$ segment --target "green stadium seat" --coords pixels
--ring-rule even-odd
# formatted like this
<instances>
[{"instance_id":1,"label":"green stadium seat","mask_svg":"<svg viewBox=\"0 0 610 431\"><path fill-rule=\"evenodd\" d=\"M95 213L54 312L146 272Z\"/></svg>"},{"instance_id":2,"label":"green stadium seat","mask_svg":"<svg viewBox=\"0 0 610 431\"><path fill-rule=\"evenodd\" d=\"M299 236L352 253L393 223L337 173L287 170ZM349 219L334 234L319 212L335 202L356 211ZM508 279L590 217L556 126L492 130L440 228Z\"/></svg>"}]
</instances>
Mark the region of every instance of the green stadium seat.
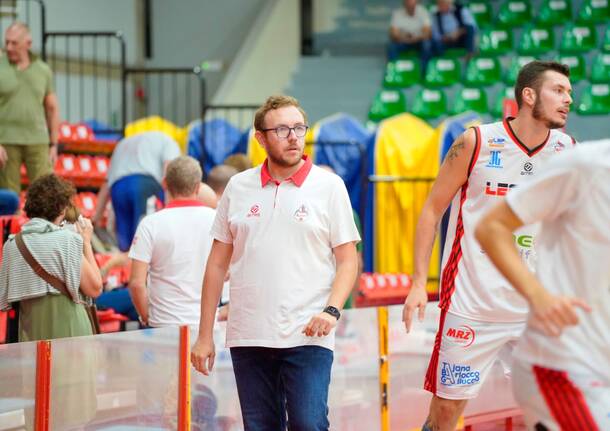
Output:
<instances>
[{"instance_id":1,"label":"green stadium seat","mask_svg":"<svg viewBox=\"0 0 610 431\"><path fill-rule=\"evenodd\" d=\"M481 30L480 37L479 50L482 55L502 55L512 51L513 49L513 34L511 30L507 29L500 29L488 27Z\"/></svg>"},{"instance_id":2,"label":"green stadium seat","mask_svg":"<svg viewBox=\"0 0 610 431\"><path fill-rule=\"evenodd\" d=\"M603 52L610 52L610 26L607 26L605 32L604 39L601 47Z\"/></svg>"},{"instance_id":3,"label":"green stadium seat","mask_svg":"<svg viewBox=\"0 0 610 431\"><path fill-rule=\"evenodd\" d=\"M493 20L492 8L489 1L471 1L466 5L475 19L477 24L479 28L491 24Z\"/></svg>"},{"instance_id":4,"label":"green stadium seat","mask_svg":"<svg viewBox=\"0 0 610 431\"><path fill-rule=\"evenodd\" d=\"M503 87L497 95L491 111L491 114L496 118L503 118L503 105L504 99L515 99L514 91L514 87L510 86Z\"/></svg>"},{"instance_id":5,"label":"green stadium seat","mask_svg":"<svg viewBox=\"0 0 610 431\"><path fill-rule=\"evenodd\" d=\"M592 24L578 24L570 23L565 26L562 34L562 38L560 47L560 51L573 53L580 52L586 52L596 48L597 42L597 35L595 26Z\"/></svg>"},{"instance_id":6,"label":"green stadium seat","mask_svg":"<svg viewBox=\"0 0 610 431\"><path fill-rule=\"evenodd\" d=\"M543 0L538 13L536 19L539 24L548 26L557 25L562 25L572 20L572 7L571 0Z\"/></svg>"},{"instance_id":7,"label":"green stadium seat","mask_svg":"<svg viewBox=\"0 0 610 431\"><path fill-rule=\"evenodd\" d=\"M526 24L532 21L532 7L529 0L505 0L500 7L497 20L500 25L509 28Z\"/></svg>"},{"instance_id":8,"label":"green stadium seat","mask_svg":"<svg viewBox=\"0 0 610 431\"><path fill-rule=\"evenodd\" d=\"M529 25L524 28L517 50L522 55L536 55L545 54L554 49L555 43L555 39L553 29L544 26L534 25Z\"/></svg>"},{"instance_id":9,"label":"green stadium seat","mask_svg":"<svg viewBox=\"0 0 610 431\"><path fill-rule=\"evenodd\" d=\"M428 63L425 78L426 85L431 86L449 86L459 82L461 79L461 71L460 62L454 58L438 57L440 58L434 58Z\"/></svg>"},{"instance_id":10,"label":"green stadium seat","mask_svg":"<svg viewBox=\"0 0 610 431\"><path fill-rule=\"evenodd\" d=\"M578 113L582 115L606 115L610 114L610 84L592 84L584 90L581 100L577 108Z\"/></svg>"},{"instance_id":11,"label":"green stadium seat","mask_svg":"<svg viewBox=\"0 0 610 431\"><path fill-rule=\"evenodd\" d=\"M500 81L502 76L501 69L501 63L497 57L477 57L470 60L467 66L465 77L466 86L485 86L492 85Z\"/></svg>"},{"instance_id":12,"label":"green stadium seat","mask_svg":"<svg viewBox=\"0 0 610 431\"><path fill-rule=\"evenodd\" d=\"M606 53L605 54L601 54L596 57L592 65L591 77L591 81L595 83L610 83L610 54Z\"/></svg>"},{"instance_id":13,"label":"green stadium seat","mask_svg":"<svg viewBox=\"0 0 610 431\"><path fill-rule=\"evenodd\" d=\"M562 64L569 66L570 70L570 81L575 82L580 81L587 78L586 67L586 62L582 54L561 54L557 57L557 61Z\"/></svg>"},{"instance_id":14,"label":"green stadium seat","mask_svg":"<svg viewBox=\"0 0 610 431\"><path fill-rule=\"evenodd\" d=\"M428 88L422 88L421 92L418 92L414 100L411 113L416 116L423 119L430 119L437 118L446 114L447 112L447 101L445 93L442 89Z\"/></svg>"},{"instance_id":15,"label":"green stadium seat","mask_svg":"<svg viewBox=\"0 0 610 431\"><path fill-rule=\"evenodd\" d=\"M467 51L463 48L449 48L444 51L443 56L443 57L450 58L460 58L466 55Z\"/></svg>"},{"instance_id":16,"label":"green stadium seat","mask_svg":"<svg viewBox=\"0 0 610 431\"><path fill-rule=\"evenodd\" d=\"M583 0L580 6L577 21L581 23L603 23L609 19L610 19L610 0Z\"/></svg>"},{"instance_id":17,"label":"green stadium seat","mask_svg":"<svg viewBox=\"0 0 610 431\"><path fill-rule=\"evenodd\" d=\"M458 92L451 111L454 114L459 114L468 111L474 111L483 114L489 113L487 95L484 89L476 88L462 87Z\"/></svg>"},{"instance_id":18,"label":"green stadium seat","mask_svg":"<svg viewBox=\"0 0 610 431\"><path fill-rule=\"evenodd\" d=\"M405 88L420 82L421 76L421 69L420 60L417 58L409 58L407 59L401 59L394 61L388 62L386 66L386 71L384 79L384 87L389 88Z\"/></svg>"},{"instance_id":19,"label":"green stadium seat","mask_svg":"<svg viewBox=\"0 0 610 431\"><path fill-rule=\"evenodd\" d=\"M514 85L516 81L519 72L522 67L528 63L532 61L536 60L536 58L532 56L518 56L512 58L509 68L506 73L504 80L508 85Z\"/></svg>"},{"instance_id":20,"label":"green stadium seat","mask_svg":"<svg viewBox=\"0 0 610 431\"><path fill-rule=\"evenodd\" d=\"M368 116L371 121L378 122L386 118L402 113L406 111L406 99L402 91L398 90L388 90L384 89L384 90L379 91L373 102Z\"/></svg>"}]
</instances>

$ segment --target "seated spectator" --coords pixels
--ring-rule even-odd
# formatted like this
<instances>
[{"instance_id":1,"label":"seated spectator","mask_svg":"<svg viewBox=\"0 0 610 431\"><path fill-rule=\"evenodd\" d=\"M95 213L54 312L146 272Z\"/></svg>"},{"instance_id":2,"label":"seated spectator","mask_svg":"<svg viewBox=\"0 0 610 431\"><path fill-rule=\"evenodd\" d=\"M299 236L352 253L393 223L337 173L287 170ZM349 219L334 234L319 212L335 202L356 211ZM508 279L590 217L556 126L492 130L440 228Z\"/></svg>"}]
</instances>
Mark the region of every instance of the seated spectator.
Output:
<instances>
[{"instance_id":1,"label":"seated spectator","mask_svg":"<svg viewBox=\"0 0 610 431\"><path fill-rule=\"evenodd\" d=\"M253 167L252 162L246 154L242 153L236 153L229 156L224 160L223 164L229 166L236 168L238 172L244 171Z\"/></svg>"},{"instance_id":2,"label":"seated spectator","mask_svg":"<svg viewBox=\"0 0 610 431\"><path fill-rule=\"evenodd\" d=\"M403 0L404 7L397 9L393 11L390 29L390 41L388 49L388 58L390 61L395 60L399 57L400 53L407 51L415 51L419 52L422 62L422 67L425 71L425 67L432 54L431 35L431 24L429 15L425 7L419 4L417 0Z\"/></svg>"},{"instance_id":3,"label":"seated spectator","mask_svg":"<svg viewBox=\"0 0 610 431\"><path fill-rule=\"evenodd\" d=\"M188 156L181 156L169 163L167 167L166 175L163 181L169 196L169 202L163 210L147 216L140 222L129 253L132 263L129 290L142 324L154 327L178 325L198 325L200 317L200 306L203 276L212 241L210 232L216 211L196 201L201 182L202 171L198 161Z\"/></svg>"},{"instance_id":4,"label":"seated spectator","mask_svg":"<svg viewBox=\"0 0 610 431\"><path fill-rule=\"evenodd\" d=\"M180 155L180 149L177 143L164 133L151 131L138 134L121 140L116 147L112 156L106 182L99 191L96 212L93 218L93 223L98 227L110 196L116 219L116 233L119 250L125 252L129 249L139 221L147 212L147 202L150 197L156 196L160 201L164 200L161 182L166 164Z\"/></svg>"},{"instance_id":5,"label":"seated spectator","mask_svg":"<svg viewBox=\"0 0 610 431\"><path fill-rule=\"evenodd\" d=\"M65 293L55 288L32 268L19 248L16 236L11 236L4 245L0 273L0 310L5 310L19 302L19 341L29 341L88 335L93 335L92 323L83 304L90 298L96 298L101 293L102 281L91 247L92 225L89 220L81 217L74 225L75 231L61 227L76 190L71 184L53 174L47 174L34 181L29 187L24 210L30 219L22 228L20 237L33 259L49 274L63 282Z\"/></svg>"},{"instance_id":6,"label":"seated spectator","mask_svg":"<svg viewBox=\"0 0 610 431\"><path fill-rule=\"evenodd\" d=\"M475 42L477 27L473 16L468 8L459 3L456 3L452 0L437 0L437 10L433 17L432 33L433 49L436 55L443 55L446 50L450 48L464 48L467 52L467 58L472 57L476 50Z\"/></svg>"},{"instance_id":7,"label":"seated spectator","mask_svg":"<svg viewBox=\"0 0 610 431\"><path fill-rule=\"evenodd\" d=\"M223 193L225 188L229 181L231 177L239 172L239 170L233 166L231 166L224 164L219 165L211 169L207 179L207 183L216 194L218 201Z\"/></svg>"}]
</instances>

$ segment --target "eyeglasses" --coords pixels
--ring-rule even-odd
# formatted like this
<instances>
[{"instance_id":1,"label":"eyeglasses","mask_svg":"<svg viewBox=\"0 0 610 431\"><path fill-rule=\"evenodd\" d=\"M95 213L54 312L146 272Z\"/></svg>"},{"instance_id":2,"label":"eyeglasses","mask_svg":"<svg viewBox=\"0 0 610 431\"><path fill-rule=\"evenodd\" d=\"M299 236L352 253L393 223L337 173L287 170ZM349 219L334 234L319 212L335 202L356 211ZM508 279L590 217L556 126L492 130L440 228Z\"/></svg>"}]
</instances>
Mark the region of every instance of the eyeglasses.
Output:
<instances>
[{"instance_id":1,"label":"eyeglasses","mask_svg":"<svg viewBox=\"0 0 610 431\"><path fill-rule=\"evenodd\" d=\"M305 136L309 127L305 125L298 125L294 127L281 126L274 128L262 129L261 131L265 132L270 131L275 131L277 137L283 139L288 138L291 131L294 131L296 137L300 138Z\"/></svg>"}]
</instances>

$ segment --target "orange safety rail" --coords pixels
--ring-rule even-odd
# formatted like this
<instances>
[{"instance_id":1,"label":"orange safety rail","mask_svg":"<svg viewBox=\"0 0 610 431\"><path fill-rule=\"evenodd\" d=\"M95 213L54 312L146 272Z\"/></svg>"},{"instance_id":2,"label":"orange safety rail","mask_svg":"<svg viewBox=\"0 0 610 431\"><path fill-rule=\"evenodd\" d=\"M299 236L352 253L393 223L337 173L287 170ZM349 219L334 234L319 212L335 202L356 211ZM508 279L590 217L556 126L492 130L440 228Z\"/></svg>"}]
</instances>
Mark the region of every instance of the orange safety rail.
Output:
<instances>
[{"instance_id":1,"label":"orange safety rail","mask_svg":"<svg viewBox=\"0 0 610 431\"><path fill-rule=\"evenodd\" d=\"M411 285L411 277L406 274L391 274L365 273L360 276L358 293L355 299L355 307L378 306L398 304L402 304L409 292Z\"/></svg>"},{"instance_id":2,"label":"orange safety rail","mask_svg":"<svg viewBox=\"0 0 610 431\"><path fill-rule=\"evenodd\" d=\"M7 315L8 313L4 311L0 311L0 344L2 344L6 343L7 333L7 326L8 320Z\"/></svg>"},{"instance_id":3,"label":"orange safety rail","mask_svg":"<svg viewBox=\"0 0 610 431\"><path fill-rule=\"evenodd\" d=\"M51 375L51 341L38 341L37 344L36 382L35 401L35 430L40 431L48 431L49 427L50 401Z\"/></svg>"},{"instance_id":4,"label":"orange safety rail","mask_svg":"<svg viewBox=\"0 0 610 431\"><path fill-rule=\"evenodd\" d=\"M191 391L190 384L190 334L189 327L185 325L180 327L179 363L178 407L178 431L187 431L191 429L191 402L190 395Z\"/></svg>"}]
</instances>

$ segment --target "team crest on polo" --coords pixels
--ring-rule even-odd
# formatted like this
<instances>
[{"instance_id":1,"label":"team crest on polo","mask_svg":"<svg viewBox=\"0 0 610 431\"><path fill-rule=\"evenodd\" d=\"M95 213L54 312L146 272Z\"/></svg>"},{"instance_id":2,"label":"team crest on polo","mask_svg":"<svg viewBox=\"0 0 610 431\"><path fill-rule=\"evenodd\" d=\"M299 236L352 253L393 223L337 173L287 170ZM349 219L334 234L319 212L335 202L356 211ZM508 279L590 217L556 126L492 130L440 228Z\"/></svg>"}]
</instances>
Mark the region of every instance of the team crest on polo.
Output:
<instances>
[{"instance_id":1,"label":"team crest on polo","mask_svg":"<svg viewBox=\"0 0 610 431\"><path fill-rule=\"evenodd\" d=\"M307 208L303 203L295 212L294 214L294 218L298 221L303 221L309 214L309 212Z\"/></svg>"}]
</instances>

